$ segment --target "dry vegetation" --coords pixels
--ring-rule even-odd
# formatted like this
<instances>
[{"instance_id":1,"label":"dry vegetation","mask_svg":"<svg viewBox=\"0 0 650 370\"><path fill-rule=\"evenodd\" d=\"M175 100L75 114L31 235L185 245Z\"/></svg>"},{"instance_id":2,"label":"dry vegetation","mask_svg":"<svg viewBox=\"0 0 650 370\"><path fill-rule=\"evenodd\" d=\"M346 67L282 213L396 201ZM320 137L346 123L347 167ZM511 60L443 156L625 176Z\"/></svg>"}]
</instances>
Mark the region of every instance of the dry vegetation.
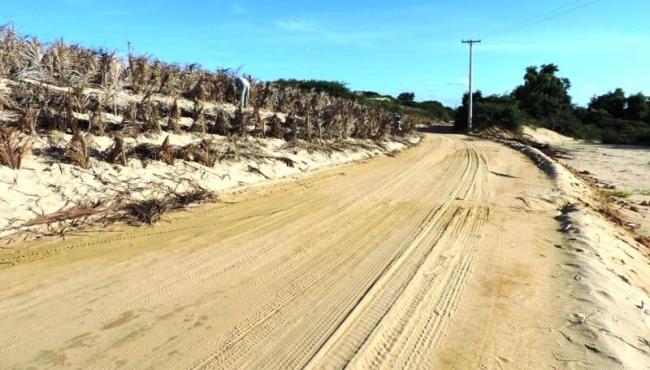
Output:
<instances>
[{"instance_id":1,"label":"dry vegetation","mask_svg":"<svg viewBox=\"0 0 650 370\"><path fill-rule=\"evenodd\" d=\"M84 48L59 41L47 44L19 35L8 25L0 29L0 74L4 87L0 100L4 118L0 123L5 128L13 128L29 135L44 134L54 130L74 135L67 151L72 162L84 168L89 166L84 133L117 138L165 131L178 134L184 131L242 137L248 136L281 138L290 141L340 142L348 138L379 139L391 135L403 135L411 132L418 118L404 117L403 132L391 132L391 112L369 108L348 100L293 88L279 87L271 83L252 81L251 109L237 111L233 114L223 109L224 105L237 103L238 92L231 75L225 70L210 72L195 64L181 66L162 62L148 57L129 54L124 61L114 52ZM189 155L210 166L214 158L208 155L208 141L196 143L197 150ZM112 163L124 163L133 152L122 150L117 140L114 152L105 158ZM9 143L3 135L3 144L25 144L14 133ZM172 164L168 155L161 153L160 160ZM27 150L16 150L12 155L24 155ZM262 111L282 114L273 114L261 115ZM191 102L192 108L180 102ZM182 124L184 118L193 124Z\"/></svg>"},{"instance_id":2,"label":"dry vegetation","mask_svg":"<svg viewBox=\"0 0 650 370\"><path fill-rule=\"evenodd\" d=\"M8 166L13 169L19 169L21 165L22 159L30 149L31 139L21 136L17 130L13 128L2 128L0 131L0 165Z\"/></svg>"},{"instance_id":3,"label":"dry vegetation","mask_svg":"<svg viewBox=\"0 0 650 370\"><path fill-rule=\"evenodd\" d=\"M93 164L102 161L118 166L128 166L130 160L141 160L144 167L151 160L173 166L177 161L194 162L209 168L224 160L279 160L292 168L294 164L291 159L280 155L270 156L254 149L256 138L272 138L285 140L288 147L327 151L345 149L349 139L367 139L379 141L390 136L394 139L409 135L422 118L407 116L402 118L402 131L392 132L392 112L361 105L353 101L314 92L267 82L253 81L249 109L236 109L239 93L229 70L207 71L197 64L177 65L130 53L125 58L112 51L91 49L59 41L47 43L17 34L11 26L2 26L0 30L0 165L17 170L35 142L47 142L50 147L34 147L34 155L45 155L51 162L69 163L83 170L93 169ZM131 206L125 211L145 223L156 222L158 214L168 208L145 203ZM140 140L161 133L170 135L187 134L194 142L173 147L168 135L160 145ZM72 214L83 215L95 212L97 208L84 203L69 209ZM112 145L98 149L95 143L102 137L111 139ZM52 216L55 221L64 216L62 211Z\"/></svg>"}]
</instances>

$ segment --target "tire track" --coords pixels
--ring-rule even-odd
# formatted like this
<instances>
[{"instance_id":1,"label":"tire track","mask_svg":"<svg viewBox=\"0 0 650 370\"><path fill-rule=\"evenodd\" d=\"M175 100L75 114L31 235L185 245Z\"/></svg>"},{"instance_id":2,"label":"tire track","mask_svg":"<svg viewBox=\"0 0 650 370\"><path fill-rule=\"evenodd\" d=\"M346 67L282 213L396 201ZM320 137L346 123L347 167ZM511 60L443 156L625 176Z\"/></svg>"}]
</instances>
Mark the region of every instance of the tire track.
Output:
<instances>
[{"instance_id":1,"label":"tire track","mask_svg":"<svg viewBox=\"0 0 650 370\"><path fill-rule=\"evenodd\" d=\"M29 282L33 288L0 293L8 298L0 302L0 327L21 326L21 330L0 331L0 353L11 357L14 367L45 367L39 353L64 354L71 365L109 367L112 361L129 354L128 367L213 369L228 368L425 368L431 365L431 358L456 309L475 260L476 241L488 219L491 197L486 158L476 144L450 137L428 136L423 144L394 158L378 159L346 169L347 176L317 175L310 188L294 183L284 184L262 196L249 196L236 203L194 211L167 224L145 229L122 231L111 237L82 238L48 245L49 249L24 255L25 261L51 255L55 257L32 265L55 269L69 256L80 255L73 270L61 268L42 282ZM17 279L28 274L26 265L0 271L0 284L7 282L5 272L18 272ZM83 346L65 346L90 332L92 340ZM143 345L152 350L142 354Z\"/></svg>"}]
</instances>

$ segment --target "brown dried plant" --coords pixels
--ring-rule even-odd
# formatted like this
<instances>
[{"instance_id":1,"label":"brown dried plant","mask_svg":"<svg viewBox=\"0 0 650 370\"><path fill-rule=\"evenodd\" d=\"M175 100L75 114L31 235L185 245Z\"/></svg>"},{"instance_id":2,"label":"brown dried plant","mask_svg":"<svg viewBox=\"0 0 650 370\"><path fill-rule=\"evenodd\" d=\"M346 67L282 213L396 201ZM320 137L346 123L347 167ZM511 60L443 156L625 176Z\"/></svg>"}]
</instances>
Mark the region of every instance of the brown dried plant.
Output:
<instances>
[{"instance_id":1,"label":"brown dried plant","mask_svg":"<svg viewBox=\"0 0 650 370\"><path fill-rule=\"evenodd\" d=\"M267 119L267 123L270 128L270 136L278 139L283 138L284 134L284 130L282 126L282 120L276 115L278 114L274 114L274 115L268 118Z\"/></svg>"},{"instance_id":2,"label":"brown dried plant","mask_svg":"<svg viewBox=\"0 0 650 370\"><path fill-rule=\"evenodd\" d=\"M211 133L226 136L229 134L229 117L226 112L222 110L218 110L215 117L214 122L212 126L210 131Z\"/></svg>"},{"instance_id":3,"label":"brown dried plant","mask_svg":"<svg viewBox=\"0 0 650 370\"><path fill-rule=\"evenodd\" d=\"M78 130L73 136L69 144L65 149L65 153L69 161L74 164L82 168L86 169L90 169L90 159L89 150L86 138Z\"/></svg>"},{"instance_id":4,"label":"brown dried plant","mask_svg":"<svg viewBox=\"0 0 650 370\"><path fill-rule=\"evenodd\" d=\"M102 103L98 103L95 107L90 113L89 118L89 128L90 132L96 135L101 136L105 135L106 131L106 124L103 117L104 111Z\"/></svg>"},{"instance_id":5,"label":"brown dried plant","mask_svg":"<svg viewBox=\"0 0 650 370\"><path fill-rule=\"evenodd\" d=\"M140 124L138 120L138 109L137 104L132 102L129 105L125 113L123 118L122 123L124 134L134 137L141 133L141 129Z\"/></svg>"},{"instance_id":6,"label":"brown dried plant","mask_svg":"<svg viewBox=\"0 0 650 370\"><path fill-rule=\"evenodd\" d=\"M151 225L158 221L167 210L167 207L162 200L153 199L151 200L145 200L131 203L124 207L124 209L131 218L131 223L145 223Z\"/></svg>"},{"instance_id":7,"label":"brown dried plant","mask_svg":"<svg viewBox=\"0 0 650 370\"><path fill-rule=\"evenodd\" d=\"M159 150L159 151L158 155L160 159L168 165L173 165L174 163L174 155L171 147L169 143L169 136L167 136L164 140Z\"/></svg>"},{"instance_id":8,"label":"brown dried plant","mask_svg":"<svg viewBox=\"0 0 650 370\"><path fill-rule=\"evenodd\" d=\"M177 134L181 132L180 126L180 122L181 114L180 109L178 105L178 101L176 100L175 99L168 118L168 124L167 128L174 133L178 133Z\"/></svg>"},{"instance_id":9,"label":"brown dried plant","mask_svg":"<svg viewBox=\"0 0 650 370\"><path fill-rule=\"evenodd\" d=\"M211 139L202 139L195 151L196 160L205 166L210 167L214 167L215 164L218 158L217 152L213 149L213 143Z\"/></svg>"},{"instance_id":10,"label":"brown dried plant","mask_svg":"<svg viewBox=\"0 0 650 370\"><path fill-rule=\"evenodd\" d=\"M144 129L148 132L157 133L161 132L160 120L160 116L158 106L151 102L151 100L147 100L146 102L142 103L140 107L143 120L145 126Z\"/></svg>"},{"instance_id":11,"label":"brown dried plant","mask_svg":"<svg viewBox=\"0 0 650 370\"><path fill-rule=\"evenodd\" d=\"M206 133L206 126L205 115L203 114L204 106L197 101L196 100L194 104L193 117L193 123L189 131L195 132Z\"/></svg>"},{"instance_id":12,"label":"brown dried plant","mask_svg":"<svg viewBox=\"0 0 650 370\"><path fill-rule=\"evenodd\" d=\"M118 136L114 138L114 143L112 147L107 154L107 158L110 163L119 164L123 166L127 166L127 149L125 146L124 140Z\"/></svg>"},{"instance_id":13,"label":"brown dried plant","mask_svg":"<svg viewBox=\"0 0 650 370\"><path fill-rule=\"evenodd\" d=\"M20 169L23 159L31 149L32 143L32 139L28 137L21 137L20 133L14 128L5 128L0 130L0 165L6 166L13 169Z\"/></svg>"},{"instance_id":14,"label":"brown dried plant","mask_svg":"<svg viewBox=\"0 0 650 370\"><path fill-rule=\"evenodd\" d=\"M32 135L37 135L37 125L39 110L33 105L31 105L26 108L23 111L20 118L19 124L23 132Z\"/></svg>"}]
</instances>

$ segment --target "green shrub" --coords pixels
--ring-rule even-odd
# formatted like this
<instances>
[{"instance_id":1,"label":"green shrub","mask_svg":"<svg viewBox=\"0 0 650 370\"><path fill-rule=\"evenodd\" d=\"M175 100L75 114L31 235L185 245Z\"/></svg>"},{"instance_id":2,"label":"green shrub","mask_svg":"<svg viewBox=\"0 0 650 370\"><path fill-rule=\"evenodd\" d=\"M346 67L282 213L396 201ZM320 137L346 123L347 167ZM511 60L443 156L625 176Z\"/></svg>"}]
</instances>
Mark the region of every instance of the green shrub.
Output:
<instances>
[{"instance_id":1,"label":"green shrub","mask_svg":"<svg viewBox=\"0 0 650 370\"><path fill-rule=\"evenodd\" d=\"M473 122L474 128L479 130L494 126L500 127L515 132L519 131L525 119L524 115L519 108L517 102L509 96L502 96L494 95L483 97L480 91L474 95L474 115ZM466 130L467 124L468 102L468 94L466 94L463 100L463 105L457 110L455 120L455 130Z\"/></svg>"},{"instance_id":2,"label":"green shrub","mask_svg":"<svg viewBox=\"0 0 650 370\"><path fill-rule=\"evenodd\" d=\"M629 198L632 194L632 192L623 190L613 191L612 195L619 198Z\"/></svg>"}]
</instances>

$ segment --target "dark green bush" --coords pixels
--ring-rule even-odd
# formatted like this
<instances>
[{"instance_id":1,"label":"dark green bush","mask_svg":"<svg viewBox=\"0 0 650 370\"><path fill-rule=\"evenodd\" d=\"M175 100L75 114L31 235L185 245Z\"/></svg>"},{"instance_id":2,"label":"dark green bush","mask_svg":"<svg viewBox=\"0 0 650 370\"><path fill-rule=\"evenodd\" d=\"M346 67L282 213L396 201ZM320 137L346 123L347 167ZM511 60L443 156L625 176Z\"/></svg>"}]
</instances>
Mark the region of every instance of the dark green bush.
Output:
<instances>
[{"instance_id":1,"label":"dark green bush","mask_svg":"<svg viewBox=\"0 0 650 370\"><path fill-rule=\"evenodd\" d=\"M575 138L601 141L605 143L650 145L650 99L641 93L627 96L621 88L593 98L587 108L575 107L568 92L571 85L569 79L556 76L559 69L555 64L547 64L540 67L528 67L524 76L524 83L516 88L509 96L500 96L494 95L485 97L479 92L475 95L474 128L479 129L494 126L516 131L524 121L539 127L544 127ZM455 127L460 130L467 128L467 94L465 94L462 105L456 112Z\"/></svg>"},{"instance_id":2,"label":"dark green bush","mask_svg":"<svg viewBox=\"0 0 650 370\"><path fill-rule=\"evenodd\" d=\"M474 114L473 123L474 129L479 130L494 126L515 132L520 130L525 118L516 101L511 97L507 95L502 96L494 95L483 97L479 90L474 96ZM457 110L455 120L455 129L461 131L467 129L467 121L468 105L469 101L468 94L464 94L463 105Z\"/></svg>"}]
</instances>

